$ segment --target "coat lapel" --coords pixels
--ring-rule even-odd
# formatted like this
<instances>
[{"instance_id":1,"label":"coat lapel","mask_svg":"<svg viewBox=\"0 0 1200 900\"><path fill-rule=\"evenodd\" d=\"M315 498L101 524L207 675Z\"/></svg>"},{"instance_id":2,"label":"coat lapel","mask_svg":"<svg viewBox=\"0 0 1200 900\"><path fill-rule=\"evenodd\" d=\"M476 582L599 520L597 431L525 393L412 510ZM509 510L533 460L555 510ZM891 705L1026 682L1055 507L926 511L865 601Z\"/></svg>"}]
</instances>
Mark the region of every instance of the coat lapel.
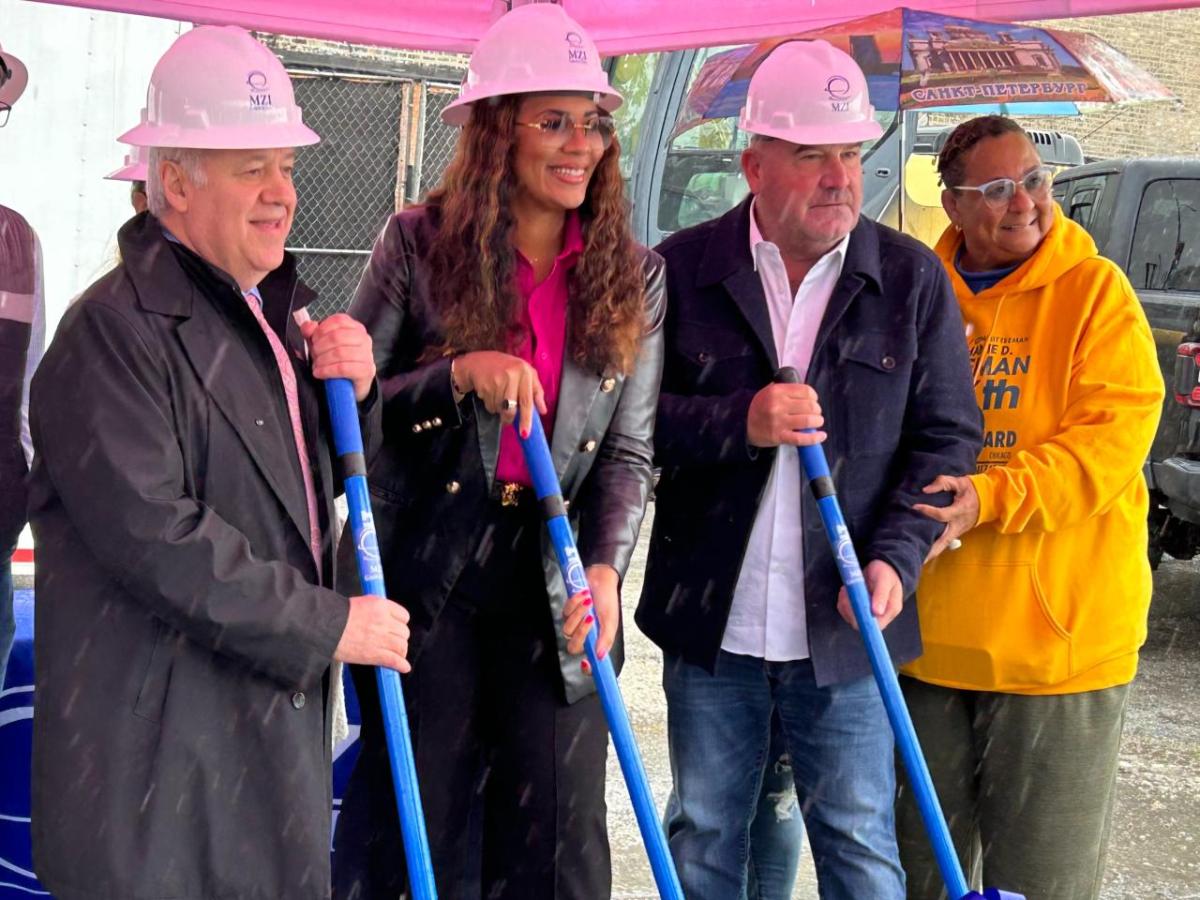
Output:
<instances>
[{"instance_id":1,"label":"coat lapel","mask_svg":"<svg viewBox=\"0 0 1200 900\"><path fill-rule=\"evenodd\" d=\"M751 194L739 205L721 217L713 231L706 246L704 261L697 274L697 286L704 287L719 283L723 284L754 335L762 352L773 370L778 367L778 360L766 297L759 274L755 269L750 247Z\"/></svg>"},{"instance_id":2,"label":"coat lapel","mask_svg":"<svg viewBox=\"0 0 1200 900\"><path fill-rule=\"evenodd\" d=\"M128 221L119 232L118 243L140 304L149 311L182 319L175 330L189 360L209 395L230 423L268 485L280 501L307 546L309 540L308 513L291 429L279 397L279 382L267 382L238 333L239 326L201 290L196 279L212 279L215 290L229 289L231 298L236 298L235 287L191 252L169 245L160 222L145 212ZM265 281L294 282L294 260L285 256L285 265ZM258 330L249 311L245 311L246 326ZM315 419L312 430L305 433L318 435ZM312 408L309 415L320 413Z\"/></svg>"},{"instance_id":3,"label":"coat lapel","mask_svg":"<svg viewBox=\"0 0 1200 900\"><path fill-rule=\"evenodd\" d=\"M835 285L819 328L813 351L814 360L852 303L869 280L881 286L882 278L879 257L879 244L874 224L861 218L851 234L841 275Z\"/></svg>"},{"instance_id":4,"label":"coat lapel","mask_svg":"<svg viewBox=\"0 0 1200 900\"><path fill-rule=\"evenodd\" d=\"M773 372L779 365L775 341L765 294L759 274L752 267L738 269L725 278L723 283L754 333L760 348L770 362L770 367Z\"/></svg>"},{"instance_id":5,"label":"coat lapel","mask_svg":"<svg viewBox=\"0 0 1200 900\"><path fill-rule=\"evenodd\" d=\"M551 441L551 454L555 470L562 482L569 464L576 454L601 384L600 377L583 369L567 354L564 358L553 433Z\"/></svg>"},{"instance_id":6,"label":"coat lapel","mask_svg":"<svg viewBox=\"0 0 1200 900\"><path fill-rule=\"evenodd\" d=\"M471 395L481 460L486 478L489 493L493 487L497 468L502 424L499 416L489 413L476 393Z\"/></svg>"},{"instance_id":7,"label":"coat lapel","mask_svg":"<svg viewBox=\"0 0 1200 900\"><path fill-rule=\"evenodd\" d=\"M240 439L265 480L280 501L307 546L309 540L308 511L303 490L296 489L300 478L295 454L288 452L293 445L290 424L281 419L275 391L263 381L261 368L256 365L230 322L203 297L196 297L192 307L192 316L178 326L177 333L188 357L202 384Z\"/></svg>"}]
</instances>

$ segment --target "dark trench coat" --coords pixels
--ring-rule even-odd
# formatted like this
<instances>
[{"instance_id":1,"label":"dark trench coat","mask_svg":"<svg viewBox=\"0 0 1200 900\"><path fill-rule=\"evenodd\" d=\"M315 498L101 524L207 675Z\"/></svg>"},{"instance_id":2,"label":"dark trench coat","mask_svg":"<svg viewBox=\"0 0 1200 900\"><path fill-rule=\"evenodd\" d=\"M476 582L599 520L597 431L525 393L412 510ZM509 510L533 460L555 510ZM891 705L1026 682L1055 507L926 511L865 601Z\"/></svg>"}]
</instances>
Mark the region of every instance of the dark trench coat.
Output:
<instances>
[{"instance_id":1,"label":"dark trench coat","mask_svg":"<svg viewBox=\"0 0 1200 900\"><path fill-rule=\"evenodd\" d=\"M32 794L35 867L45 886L60 898L304 900L329 896L330 770L329 669L349 612L346 598L327 588L334 577L331 531L335 490L322 390L309 369L291 312L313 297L297 280L291 259L260 284L266 317L285 332L299 384L302 417L317 487L324 538L320 577L309 546L305 495L285 401L272 351L231 280L165 239L157 221L143 214L124 226L118 238L124 263L93 285L66 315L33 383L32 426L37 456L31 477L30 512L37 544L36 692ZM374 390L362 408L369 436L379 409Z\"/></svg>"}]
</instances>

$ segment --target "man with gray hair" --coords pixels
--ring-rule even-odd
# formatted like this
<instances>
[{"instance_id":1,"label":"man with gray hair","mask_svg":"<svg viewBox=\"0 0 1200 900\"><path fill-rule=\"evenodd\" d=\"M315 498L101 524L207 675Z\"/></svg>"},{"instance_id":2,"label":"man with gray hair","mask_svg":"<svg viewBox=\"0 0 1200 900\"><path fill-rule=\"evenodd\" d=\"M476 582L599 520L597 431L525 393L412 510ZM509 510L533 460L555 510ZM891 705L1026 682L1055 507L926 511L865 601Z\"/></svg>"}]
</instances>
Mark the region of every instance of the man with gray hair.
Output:
<instances>
[{"instance_id":1,"label":"man with gray hair","mask_svg":"<svg viewBox=\"0 0 1200 900\"><path fill-rule=\"evenodd\" d=\"M962 325L945 272L930 251L914 240L862 217L862 143L881 137L864 73L847 53L820 40L784 42L769 53L751 77L739 127L754 136L741 161L752 194L724 216L676 233L657 248L665 259L669 300L664 332L666 350L655 437L656 459L662 468L638 624L663 650L669 748L676 799L665 827L687 900L732 900L745 895L749 826L762 781L773 715L780 721L823 900L905 900L894 826L895 775L893 737L817 508L816 495L806 489L795 447L823 443L851 536L863 560L871 608L894 660L904 663L922 652L913 595L923 561L942 529L911 508L918 502L946 504L950 498L922 494L934 474L971 471L982 439ZM796 369L804 383L789 383L780 367Z\"/></svg>"},{"instance_id":2,"label":"man with gray hair","mask_svg":"<svg viewBox=\"0 0 1200 900\"><path fill-rule=\"evenodd\" d=\"M59 899L190 897L323 900L329 896L331 664L335 659L407 670L407 612L383 597L345 597L333 591L334 469L319 379L351 379L370 448L378 439L380 405L370 340L362 326L342 314L316 324L301 313L314 294L299 282L284 244L295 214L294 148L319 140L302 122L289 80L277 58L240 28L199 27L181 36L154 68L142 123L120 140L150 148L149 211L130 220L118 234L122 263L90 287L66 315L34 381L31 414L36 455L30 485L30 515L38 548L33 800L34 859L39 878Z\"/></svg>"}]
</instances>

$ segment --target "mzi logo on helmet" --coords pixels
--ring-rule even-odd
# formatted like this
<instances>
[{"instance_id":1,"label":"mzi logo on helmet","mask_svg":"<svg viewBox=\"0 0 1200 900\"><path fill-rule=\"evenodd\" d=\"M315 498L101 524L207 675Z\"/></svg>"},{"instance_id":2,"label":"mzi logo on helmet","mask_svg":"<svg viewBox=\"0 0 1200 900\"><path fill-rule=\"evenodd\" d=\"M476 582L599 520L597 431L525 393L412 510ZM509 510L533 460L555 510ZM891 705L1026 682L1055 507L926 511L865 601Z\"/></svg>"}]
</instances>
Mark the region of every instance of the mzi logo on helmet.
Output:
<instances>
[{"instance_id":1,"label":"mzi logo on helmet","mask_svg":"<svg viewBox=\"0 0 1200 900\"><path fill-rule=\"evenodd\" d=\"M588 55L584 46L584 39L579 33L573 32L568 32L565 39L568 45L568 58L569 62L573 63L588 64Z\"/></svg>"},{"instance_id":2,"label":"mzi logo on helmet","mask_svg":"<svg viewBox=\"0 0 1200 900\"><path fill-rule=\"evenodd\" d=\"M249 101L251 109L269 109L273 105L266 74L258 70L249 71L246 82L250 89Z\"/></svg>"},{"instance_id":3,"label":"mzi logo on helmet","mask_svg":"<svg viewBox=\"0 0 1200 900\"><path fill-rule=\"evenodd\" d=\"M835 112L844 112L849 110L849 103L846 99L850 93L851 87L849 80L842 75L833 75L827 81L824 89L830 100L831 110Z\"/></svg>"}]
</instances>

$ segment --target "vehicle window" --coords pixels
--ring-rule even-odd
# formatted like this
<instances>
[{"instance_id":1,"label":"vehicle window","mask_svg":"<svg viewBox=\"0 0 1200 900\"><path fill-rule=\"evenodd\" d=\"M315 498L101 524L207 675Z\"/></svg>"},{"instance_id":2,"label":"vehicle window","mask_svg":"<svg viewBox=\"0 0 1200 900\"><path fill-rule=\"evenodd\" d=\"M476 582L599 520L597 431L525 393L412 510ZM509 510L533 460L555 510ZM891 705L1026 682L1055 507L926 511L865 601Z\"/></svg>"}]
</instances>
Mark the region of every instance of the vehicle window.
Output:
<instances>
[{"instance_id":1,"label":"vehicle window","mask_svg":"<svg viewBox=\"0 0 1200 900\"><path fill-rule=\"evenodd\" d=\"M747 189L740 165L740 154L748 142L749 136L738 129L736 119L726 118L707 122L686 131L671 140L668 147L660 193L657 226L664 235L724 213L745 196ZM691 89L705 62L711 58L735 48L728 47L702 48L695 55L687 83L687 92Z\"/></svg>"},{"instance_id":2,"label":"vehicle window","mask_svg":"<svg viewBox=\"0 0 1200 900\"><path fill-rule=\"evenodd\" d=\"M661 52L620 56L612 64L611 85L624 96L624 104L614 113L621 150L620 165L622 175L627 181L630 176L646 107L656 71L665 55Z\"/></svg>"},{"instance_id":3,"label":"vehicle window","mask_svg":"<svg viewBox=\"0 0 1200 900\"><path fill-rule=\"evenodd\" d=\"M731 117L705 122L678 135L668 145L659 200L657 227L665 235L723 214L746 197L748 187L741 170L740 153L748 145L750 135L738 128L736 118ZM717 47L701 49L695 54L686 89L690 91L705 62L713 57L737 48ZM876 116L886 132L895 120L895 112L878 111ZM876 141L864 143L863 156L865 161Z\"/></svg>"},{"instance_id":4,"label":"vehicle window","mask_svg":"<svg viewBox=\"0 0 1200 900\"><path fill-rule=\"evenodd\" d=\"M1063 209L1067 216L1090 231L1094 220L1095 212L1103 192L1108 175L1099 175L1076 179L1068 203Z\"/></svg>"},{"instance_id":5,"label":"vehicle window","mask_svg":"<svg viewBox=\"0 0 1200 900\"><path fill-rule=\"evenodd\" d=\"M1052 191L1053 199L1058 203L1065 213L1067 208L1066 203L1067 196L1070 191L1073 182L1069 181L1057 181L1053 184Z\"/></svg>"},{"instance_id":6,"label":"vehicle window","mask_svg":"<svg viewBox=\"0 0 1200 900\"><path fill-rule=\"evenodd\" d=\"M1128 273L1135 288L1142 289L1200 293L1200 179L1164 179L1150 182L1144 190L1135 228Z\"/></svg>"}]
</instances>

